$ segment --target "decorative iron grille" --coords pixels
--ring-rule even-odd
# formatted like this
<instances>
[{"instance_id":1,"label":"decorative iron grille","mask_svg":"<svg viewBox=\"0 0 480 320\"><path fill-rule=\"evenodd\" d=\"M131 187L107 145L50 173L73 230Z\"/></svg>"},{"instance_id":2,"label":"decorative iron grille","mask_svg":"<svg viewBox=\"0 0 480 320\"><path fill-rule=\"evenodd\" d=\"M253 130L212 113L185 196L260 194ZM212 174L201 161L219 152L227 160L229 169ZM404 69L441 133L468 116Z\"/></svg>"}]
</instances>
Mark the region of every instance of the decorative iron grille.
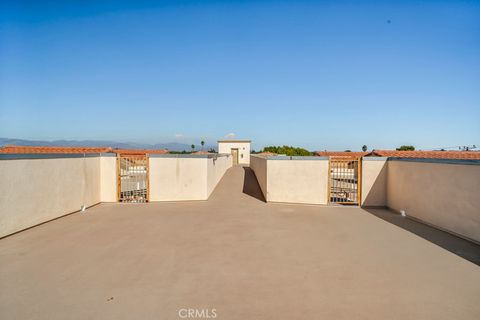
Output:
<instances>
[{"instance_id":1,"label":"decorative iron grille","mask_svg":"<svg viewBox=\"0 0 480 320\"><path fill-rule=\"evenodd\" d=\"M360 176L361 160L353 158L330 158L329 167L329 204L347 204L358 205L360 202Z\"/></svg>"},{"instance_id":2,"label":"decorative iron grille","mask_svg":"<svg viewBox=\"0 0 480 320\"><path fill-rule=\"evenodd\" d=\"M149 187L148 182L148 157L145 155L120 155L118 158L118 198L119 202L128 202L135 203L148 201L149 192L148 191Z\"/></svg>"}]
</instances>

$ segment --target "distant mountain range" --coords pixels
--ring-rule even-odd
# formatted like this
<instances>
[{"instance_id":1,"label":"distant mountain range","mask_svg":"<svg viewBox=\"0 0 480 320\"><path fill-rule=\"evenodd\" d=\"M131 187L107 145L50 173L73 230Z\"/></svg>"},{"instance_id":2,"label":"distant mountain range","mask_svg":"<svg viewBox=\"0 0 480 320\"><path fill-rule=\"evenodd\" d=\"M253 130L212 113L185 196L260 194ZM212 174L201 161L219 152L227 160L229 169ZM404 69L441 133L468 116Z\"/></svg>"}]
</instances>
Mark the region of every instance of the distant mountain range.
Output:
<instances>
[{"instance_id":1,"label":"distant mountain range","mask_svg":"<svg viewBox=\"0 0 480 320\"><path fill-rule=\"evenodd\" d=\"M171 142L167 143L147 144L141 143L121 142L115 141L93 140L56 140L52 141L32 140L9 138L0 138L0 146L8 145L31 146L67 146L104 147L131 149L167 149L171 151L184 151L182 150L191 151L191 145L182 143ZM203 150L207 150L211 148L217 149L217 147L212 145L205 145ZM196 150L200 150L200 145L196 145Z\"/></svg>"}]
</instances>

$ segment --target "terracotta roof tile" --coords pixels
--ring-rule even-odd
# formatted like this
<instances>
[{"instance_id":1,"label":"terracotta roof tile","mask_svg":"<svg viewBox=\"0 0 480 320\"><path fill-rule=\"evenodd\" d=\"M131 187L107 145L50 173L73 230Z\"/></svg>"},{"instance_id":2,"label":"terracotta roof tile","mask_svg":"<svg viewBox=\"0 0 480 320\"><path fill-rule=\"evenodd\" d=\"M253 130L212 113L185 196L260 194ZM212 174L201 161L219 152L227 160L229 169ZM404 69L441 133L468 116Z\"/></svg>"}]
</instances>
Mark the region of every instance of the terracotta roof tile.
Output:
<instances>
[{"instance_id":1,"label":"terracotta roof tile","mask_svg":"<svg viewBox=\"0 0 480 320\"><path fill-rule=\"evenodd\" d=\"M261 152L256 154L260 155L273 156L275 156L278 154L272 152L268 152L268 151L266 152Z\"/></svg>"},{"instance_id":2,"label":"terracotta roof tile","mask_svg":"<svg viewBox=\"0 0 480 320\"><path fill-rule=\"evenodd\" d=\"M119 154L132 155L151 154L168 154L169 152L168 150L164 149L158 149L154 150L146 149L113 149L112 152Z\"/></svg>"},{"instance_id":3,"label":"terracotta roof tile","mask_svg":"<svg viewBox=\"0 0 480 320\"><path fill-rule=\"evenodd\" d=\"M480 160L480 151L408 151L386 150L374 150L366 156L394 157L401 158L410 158L449 159L461 159Z\"/></svg>"},{"instance_id":4,"label":"terracotta roof tile","mask_svg":"<svg viewBox=\"0 0 480 320\"><path fill-rule=\"evenodd\" d=\"M24 146L6 145L0 149L0 153L7 153L11 154L20 153L66 153L70 154L75 153L104 153L111 152L113 148L107 147L72 147L50 146Z\"/></svg>"},{"instance_id":5,"label":"terracotta roof tile","mask_svg":"<svg viewBox=\"0 0 480 320\"><path fill-rule=\"evenodd\" d=\"M0 153L19 154L28 154L32 153L36 154L41 153L56 153L71 154L94 153L106 153L129 154L164 154L168 153L168 150L161 149L157 150L135 149L114 149L110 147L73 147L51 146L22 146L8 145L0 148Z\"/></svg>"},{"instance_id":6,"label":"terracotta roof tile","mask_svg":"<svg viewBox=\"0 0 480 320\"><path fill-rule=\"evenodd\" d=\"M316 156L324 156L338 158L359 158L364 156L371 157L390 157L403 158L446 159L461 159L480 160L480 151L408 151L386 150L374 150L371 152L347 152L325 151L320 151L316 152Z\"/></svg>"},{"instance_id":7,"label":"terracotta roof tile","mask_svg":"<svg viewBox=\"0 0 480 320\"><path fill-rule=\"evenodd\" d=\"M338 151L317 151L315 154L318 156L330 157L339 158L360 158L368 154L368 152L350 152L342 151L344 152Z\"/></svg>"}]
</instances>

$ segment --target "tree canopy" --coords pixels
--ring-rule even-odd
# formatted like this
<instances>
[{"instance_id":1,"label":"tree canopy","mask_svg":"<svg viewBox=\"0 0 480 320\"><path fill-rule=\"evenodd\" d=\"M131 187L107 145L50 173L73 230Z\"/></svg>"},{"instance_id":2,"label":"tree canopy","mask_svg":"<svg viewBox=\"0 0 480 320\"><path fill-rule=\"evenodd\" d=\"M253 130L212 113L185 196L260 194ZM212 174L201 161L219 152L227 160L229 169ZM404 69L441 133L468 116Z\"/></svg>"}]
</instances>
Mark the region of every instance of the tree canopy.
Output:
<instances>
[{"instance_id":1,"label":"tree canopy","mask_svg":"<svg viewBox=\"0 0 480 320\"><path fill-rule=\"evenodd\" d=\"M285 146L268 146L263 149L263 152L269 152L290 156L311 156L312 154L313 153L303 148L283 145Z\"/></svg>"},{"instance_id":2,"label":"tree canopy","mask_svg":"<svg viewBox=\"0 0 480 320\"><path fill-rule=\"evenodd\" d=\"M414 151L415 149L415 147L410 145L403 145L398 148L395 149L398 151Z\"/></svg>"}]
</instances>

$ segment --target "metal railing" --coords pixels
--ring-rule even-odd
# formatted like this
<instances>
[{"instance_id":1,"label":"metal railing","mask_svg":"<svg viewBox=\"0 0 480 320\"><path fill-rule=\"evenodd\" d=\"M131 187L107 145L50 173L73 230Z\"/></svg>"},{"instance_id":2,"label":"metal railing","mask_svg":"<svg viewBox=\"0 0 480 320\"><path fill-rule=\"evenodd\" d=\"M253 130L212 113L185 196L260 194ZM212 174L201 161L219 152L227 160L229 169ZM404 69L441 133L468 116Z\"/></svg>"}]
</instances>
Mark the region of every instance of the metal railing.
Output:
<instances>
[{"instance_id":1,"label":"metal railing","mask_svg":"<svg viewBox=\"0 0 480 320\"><path fill-rule=\"evenodd\" d=\"M329 163L329 204L348 204L357 205L360 203L361 161L359 158L330 158Z\"/></svg>"},{"instance_id":2,"label":"metal railing","mask_svg":"<svg viewBox=\"0 0 480 320\"><path fill-rule=\"evenodd\" d=\"M119 155L117 159L118 163L118 173L117 171L118 179L118 202L130 202L134 203L143 202L148 202L149 194L149 184L148 177L149 163L147 155Z\"/></svg>"}]
</instances>

